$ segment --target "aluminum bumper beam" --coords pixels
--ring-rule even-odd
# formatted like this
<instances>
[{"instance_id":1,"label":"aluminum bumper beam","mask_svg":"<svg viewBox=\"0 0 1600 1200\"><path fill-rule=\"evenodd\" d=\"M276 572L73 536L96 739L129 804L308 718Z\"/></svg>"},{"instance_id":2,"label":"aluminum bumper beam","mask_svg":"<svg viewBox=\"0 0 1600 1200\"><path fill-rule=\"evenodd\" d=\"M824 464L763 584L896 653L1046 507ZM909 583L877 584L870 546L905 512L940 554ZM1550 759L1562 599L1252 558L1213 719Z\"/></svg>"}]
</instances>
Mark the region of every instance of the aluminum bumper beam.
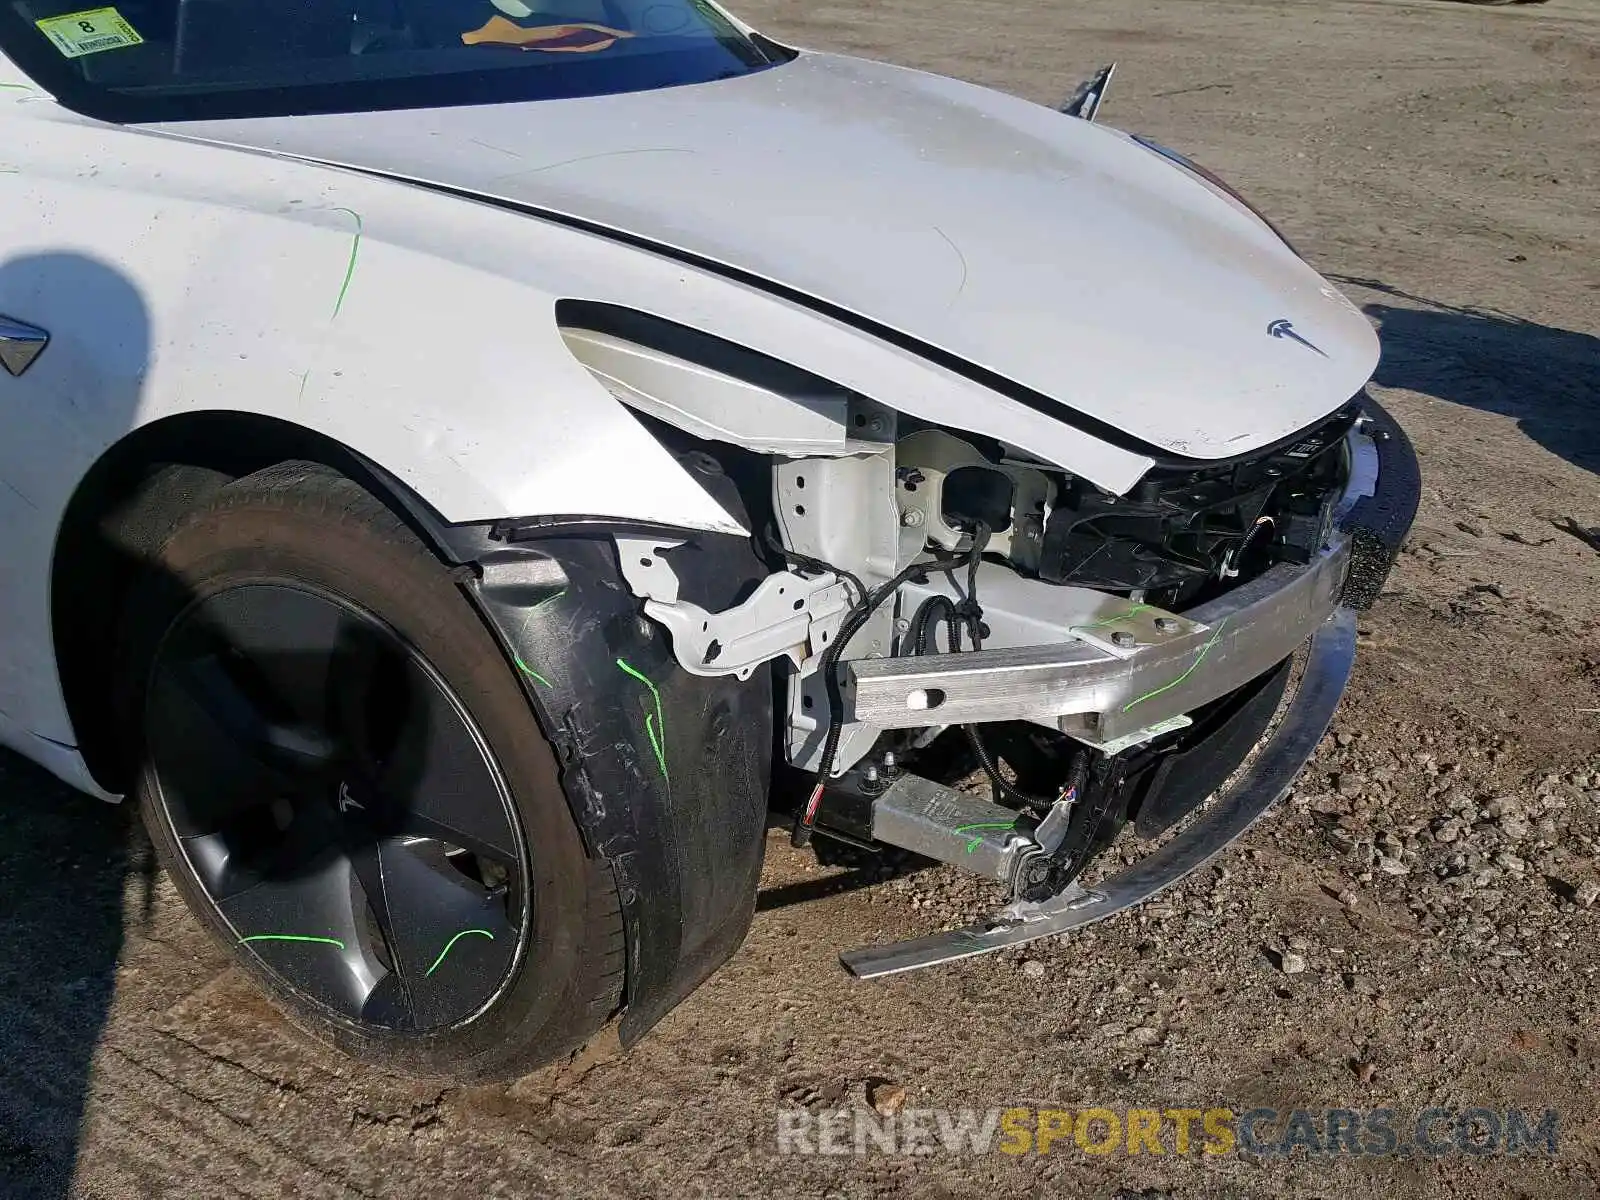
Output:
<instances>
[{"instance_id":1,"label":"aluminum bumper beam","mask_svg":"<svg viewBox=\"0 0 1600 1200\"><path fill-rule=\"evenodd\" d=\"M1334 612L1349 562L1350 539L1340 534L1310 565L1279 565L1213 601L1181 615L1198 627L1182 636L1140 645L1131 653L1118 658L1087 642L924 656L852 660L848 664L847 719L883 729L1023 719L1057 729L1096 746L1174 718L1234 691L1292 654Z\"/></svg>"},{"instance_id":2,"label":"aluminum bumper beam","mask_svg":"<svg viewBox=\"0 0 1600 1200\"><path fill-rule=\"evenodd\" d=\"M1061 643L952 654L853 659L845 663L846 720L881 730L1021 719L1055 729L1093 746L1120 745L1237 689L1288 657L1327 620L1340 602L1363 529L1354 518L1379 499L1381 444L1391 452L1380 473L1392 476L1415 475L1415 461L1396 426L1373 405L1377 417L1347 434L1349 478L1335 509L1336 525L1321 553L1306 565L1281 564L1210 602L1183 613L1181 622L1161 621L1159 611L1130 603L1118 626L1127 642L1116 653L1092 635ZM1416 507L1413 496L1408 504L1392 502L1402 533ZM1151 621L1162 633L1142 628ZM1116 614L1094 624L1106 626Z\"/></svg>"},{"instance_id":3,"label":"aluminum bumper beam","mask_svg":"<svg viewBox=\"0 0 1600 1200\"><path fill-rule=\"evenodd\" d=\"M847 951L840 962L856 977L872 979L1000 950L1081 928L1139 904L1199 868L1241 835L1286 792L1325 733L1349 680L1355 653L1355 612L1339 607L1321 624L1312 638L1301 683L1277 727L1239 776L1204 807L1193 823L1169 841L1118 874L1085 889L1074 884L1057 897L1039 903L1015 902L984 923L900 943Z\"/></svg>"}]
</instances>

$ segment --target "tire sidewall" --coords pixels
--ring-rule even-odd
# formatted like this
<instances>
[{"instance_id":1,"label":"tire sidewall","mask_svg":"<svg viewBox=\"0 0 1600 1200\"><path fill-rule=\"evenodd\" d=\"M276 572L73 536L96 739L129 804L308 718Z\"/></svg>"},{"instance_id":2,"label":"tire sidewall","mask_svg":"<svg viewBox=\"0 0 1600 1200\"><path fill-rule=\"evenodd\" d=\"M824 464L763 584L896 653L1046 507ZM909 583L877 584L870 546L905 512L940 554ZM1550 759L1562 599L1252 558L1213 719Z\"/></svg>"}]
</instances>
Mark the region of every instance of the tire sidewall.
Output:
<instances>
[{"instance_id":1,"label":"tire sidewall","mask_svg":"<svg viewBox=\"0 0 1600 1200\"><path fill-rule=\"evenodd\" d=\"M143 694L162 639L187 605L246 583L302 583L346 601L378 618L427 661L474 722L506 783L532 868L528 875L532 929L510 978L485 1012L457 1027L417 1034L394 1033L355 1022L298 996L236 939L191 871L166 817L154 766L141 752L137 790L142 814L158 852L190 908L298 1027L364 1061L410 1074L475 1078L501 1075L510 1060L553 1056L591 1032L575 1023L588 1006L585 933L591 869L561 791L555 759L502 652L470 603L432 555L398 521L329 520L328 496L233 497L225 493L219 503L182 524L167 541L127 613L120 678L126 729L142 730Z\"/></svg>"}]
</instances>

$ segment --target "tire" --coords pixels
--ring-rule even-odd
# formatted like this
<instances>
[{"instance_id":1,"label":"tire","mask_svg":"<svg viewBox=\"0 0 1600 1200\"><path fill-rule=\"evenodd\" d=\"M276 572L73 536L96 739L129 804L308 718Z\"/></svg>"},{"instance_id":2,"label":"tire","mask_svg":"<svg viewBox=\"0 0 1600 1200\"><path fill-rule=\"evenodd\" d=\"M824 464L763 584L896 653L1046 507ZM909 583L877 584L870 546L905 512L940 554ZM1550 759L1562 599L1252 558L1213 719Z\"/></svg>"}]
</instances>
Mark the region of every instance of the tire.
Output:
<instances>
[{"instance_id":1,"label":"tire","mask_svg":"<svg viewBox=\"0 0 1600 1200\"><path fill-rule=\"evenodd\" d=\"M472 1081L514 1077L568 1052L600 1029L622 1003L625 955L620 903L610 870L587 857L559 782L556 760L502 651L446 569L389 509L351 481L317 464L287 462L233 482L181 522L160 549L127 610L117 674L124 729L135 730L140 809L159 857L192 910L297 1027L364 1062L407 1074Z\"/></svg>"}]
</instances>

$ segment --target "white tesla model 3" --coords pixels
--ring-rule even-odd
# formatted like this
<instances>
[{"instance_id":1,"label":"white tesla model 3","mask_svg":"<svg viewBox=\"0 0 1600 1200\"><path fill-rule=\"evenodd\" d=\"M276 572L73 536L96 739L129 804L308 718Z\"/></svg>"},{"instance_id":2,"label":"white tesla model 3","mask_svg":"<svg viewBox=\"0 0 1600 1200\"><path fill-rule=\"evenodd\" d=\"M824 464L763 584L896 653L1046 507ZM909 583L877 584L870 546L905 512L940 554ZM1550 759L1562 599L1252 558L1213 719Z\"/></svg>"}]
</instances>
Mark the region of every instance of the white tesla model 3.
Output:
<instances>
[{"instance_id":1,"label":"white tesla model 3","mask_svg":"<svg viewBox=\"0 0 1600 1200\"><path fill-rule=\"evenodd\" d=\"M0 740L85 791L136 798L161 857L196 914L300 1026L374 1063L465 1078L506 1076L563 1051L614 1017L633 1040L733 953L751 920L770 804L793 813L793 838L903 847L994 880L996 913L976 926L843 955L860 977L910 970L1072 929L1135 904L1218 852L1284 791L1323 732L1350 671L1354 610L1372 602L1416 505L1416 466L1402 433L1363 393L1378 356L1370 325L1237 194L1179 153L1093 122L1104 75L1061 112L942 77L778 45L705 0L129 0L77 11L65 0L0 1ZM1115 838L1139 850L1134 867L1087 887L1079 874ZM962 771L980 771L986 795L949 786Z\"/></svg>"}]
</instances>

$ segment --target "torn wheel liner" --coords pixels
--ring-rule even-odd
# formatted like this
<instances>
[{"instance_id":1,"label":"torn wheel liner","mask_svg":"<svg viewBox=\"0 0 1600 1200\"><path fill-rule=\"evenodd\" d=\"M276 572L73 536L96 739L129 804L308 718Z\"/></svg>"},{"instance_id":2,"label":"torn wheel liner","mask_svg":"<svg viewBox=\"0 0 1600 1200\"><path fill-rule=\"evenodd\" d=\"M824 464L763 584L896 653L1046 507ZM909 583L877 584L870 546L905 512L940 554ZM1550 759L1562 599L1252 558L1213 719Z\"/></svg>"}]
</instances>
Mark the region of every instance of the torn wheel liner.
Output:
<instances>
[{"instance_id":1,"label":"torn wheel liner","mask_svg":"<svg viewBox=\"0 0 1600 1200\"><path fill-rule=\"evenodd\" d=\"M762 861L773 735L771 673L760 670L749 681L692 675L676 664L662 630L641 616L622 579L610 539L551 535L487 551L472 590L516 667L541 724L560 751L565 794L592 854L608 862L618 879L628 944L626 1008L620 1027L625 1044L637 1040L734 952L750 925ZM723 577L762 573L747 540L706 534L694 563Z\"/></svg>"}]
</instances>

